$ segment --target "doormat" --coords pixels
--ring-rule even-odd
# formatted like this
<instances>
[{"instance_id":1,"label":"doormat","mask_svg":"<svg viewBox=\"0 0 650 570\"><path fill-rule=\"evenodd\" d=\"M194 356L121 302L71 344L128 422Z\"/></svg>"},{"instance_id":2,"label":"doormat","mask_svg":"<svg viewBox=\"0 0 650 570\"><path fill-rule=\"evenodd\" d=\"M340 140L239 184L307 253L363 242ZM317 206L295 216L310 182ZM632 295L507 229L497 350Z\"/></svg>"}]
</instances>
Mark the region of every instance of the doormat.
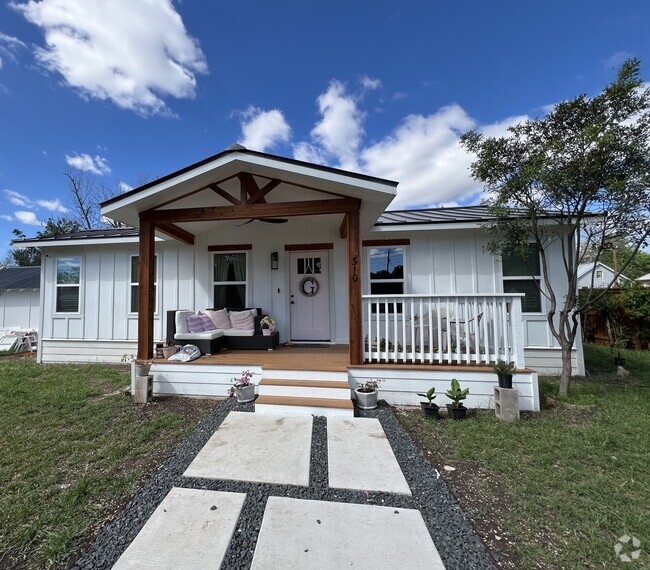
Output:
<instances>
[{"instance_id":1,"label":"doormat","mask_svg":"<svg viewBox=\"0 0 650 570\"><path fill-rule=\"evenodd\" d=\"M289 346L292 348L329 348L330 346L331 345L323 344L303 344L299 343L297 344L290 344Z\"/></svg>"}]
</instances>

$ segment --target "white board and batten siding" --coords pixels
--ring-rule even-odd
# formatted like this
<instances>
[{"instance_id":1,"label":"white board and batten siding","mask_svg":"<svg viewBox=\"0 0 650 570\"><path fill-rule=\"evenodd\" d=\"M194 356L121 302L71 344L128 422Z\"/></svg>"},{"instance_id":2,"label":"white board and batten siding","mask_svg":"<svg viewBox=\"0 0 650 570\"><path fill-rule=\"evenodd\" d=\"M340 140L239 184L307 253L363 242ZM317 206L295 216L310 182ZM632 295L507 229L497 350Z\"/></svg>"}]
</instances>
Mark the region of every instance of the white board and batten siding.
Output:
<instances>
[{"instance_id":1,"label":"white board and batten siding","mask_svg":"<svg viewBox=\"0 0 650 570\"><path fill-rule=\"evenodd\" d=\"M5 329L34 329L38 330L40 323L40 293L38 289L0 289L0 330Z\"/></svg>"}]
</instances>

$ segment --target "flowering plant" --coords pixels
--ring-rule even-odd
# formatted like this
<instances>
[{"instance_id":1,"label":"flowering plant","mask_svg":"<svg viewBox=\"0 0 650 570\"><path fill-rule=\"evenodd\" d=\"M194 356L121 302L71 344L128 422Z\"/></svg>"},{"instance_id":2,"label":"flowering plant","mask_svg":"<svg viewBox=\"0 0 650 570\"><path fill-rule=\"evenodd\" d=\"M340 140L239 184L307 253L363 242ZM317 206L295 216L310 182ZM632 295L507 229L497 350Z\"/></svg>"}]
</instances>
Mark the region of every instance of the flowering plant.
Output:
<instances>
[{"instance_id":1,"label":"flowering plant","mask_svg":"<svg viewBox=\"0 0 650 570\"><path fill-rule=\"evenodd\" d=\"M377 378L378 379L371 379L367 380L356 389L361 392L372 392L377 391L382 380Z\"/></svg>"},{"instance_id":2,"label":"flowering plant","mask_svg":"<svg viewBox=\"0 0 650 570\"><path fill-rule=\"evenodd\" d=\"M230 396L234 396L236 388L241 388L254 385L254 383L252 380L253 374L249 369L242 371L241 378L232 378L232 382L235 384L230 388Z\"/></svg>"},{"instance_id":3,"label":"flowering plant","mask_svg":"<svg viewBox=\"0 0 650 570\"><path fill-rule=\"evenodd\" d=\"M262 329L263 328L270 328L270 327L275 325L276 323L274 319L267 315L265 315L260 321Z\"/></svg>"}]
</instances>

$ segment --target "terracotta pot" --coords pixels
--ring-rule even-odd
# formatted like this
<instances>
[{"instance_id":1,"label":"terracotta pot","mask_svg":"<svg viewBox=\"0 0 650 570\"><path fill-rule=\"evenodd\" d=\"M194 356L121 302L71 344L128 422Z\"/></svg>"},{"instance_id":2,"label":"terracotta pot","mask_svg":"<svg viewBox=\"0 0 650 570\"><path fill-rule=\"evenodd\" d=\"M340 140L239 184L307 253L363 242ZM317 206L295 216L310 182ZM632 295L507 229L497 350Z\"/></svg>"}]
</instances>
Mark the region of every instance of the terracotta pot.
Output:
<instances>
[{"instance_id":1,"label":"terracotta pot","mask_svg":"<svg viewBox=\"0 0 650 570\"><path fill-rule=\"evenodd\" d=\"M178 346L170 346L168 347L163 347L162 351L163 351L164 358L168 358L174 354L178 351Z\"/></svg>"},{"instance_id":2,"label":"terracotta pot","mask_svg":"<svg viewBox=\"0 0 650 570\"><path fill-rule=\"evenodd\" d=\"M143 376L145 377L149 375L151 367L151 364L137 364L135 365L136 371L136 376Z\"/></svg>"}]
</instances>

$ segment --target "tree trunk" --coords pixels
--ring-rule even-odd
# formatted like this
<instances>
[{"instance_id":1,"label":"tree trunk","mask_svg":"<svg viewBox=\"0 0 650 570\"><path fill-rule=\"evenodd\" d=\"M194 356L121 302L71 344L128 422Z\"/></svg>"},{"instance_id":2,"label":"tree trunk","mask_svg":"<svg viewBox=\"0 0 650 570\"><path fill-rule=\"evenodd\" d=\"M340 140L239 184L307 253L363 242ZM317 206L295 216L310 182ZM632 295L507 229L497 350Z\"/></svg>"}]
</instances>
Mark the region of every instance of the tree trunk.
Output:
<instances>
[{"instance_id":1,"label":"tree trunk","mask_svg":"<svg viewBox=\"0 0 650 570\"><path fill-rule=\"evenodd\" d=\"M573 343L566 342L561 342L562 360L562 369L559 388L559 394L562 396L568 396L572 373L571 350Z\"/></svg>"}]
</instances>

